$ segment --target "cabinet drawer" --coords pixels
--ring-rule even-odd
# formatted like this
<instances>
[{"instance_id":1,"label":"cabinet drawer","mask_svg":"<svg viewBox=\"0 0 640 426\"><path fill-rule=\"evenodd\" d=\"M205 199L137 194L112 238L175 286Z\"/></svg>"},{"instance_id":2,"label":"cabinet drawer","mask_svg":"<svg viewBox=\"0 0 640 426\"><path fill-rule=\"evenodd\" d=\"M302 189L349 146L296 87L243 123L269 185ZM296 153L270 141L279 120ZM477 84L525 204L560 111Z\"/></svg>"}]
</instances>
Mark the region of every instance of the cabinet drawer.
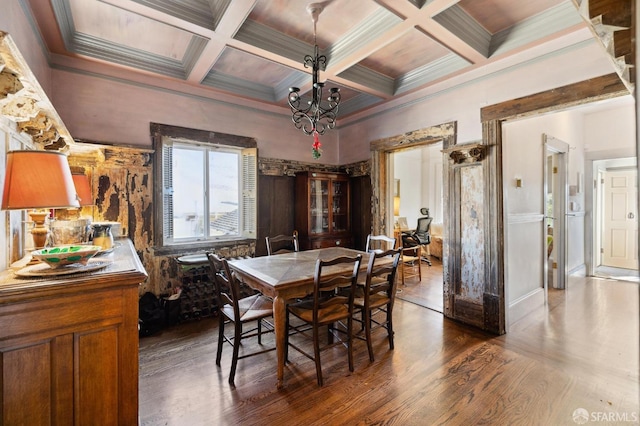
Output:
<instances>
[{"instance_id":1,"label":"cabinet drawer","mask_svg":"<svg viewBox=\"0 0 640 426\"><path fill-rule=\"evenodd\" d=\"M338 246L345 247L351 247L351 238L329 238L327 239L317 239L311 240L311 249L329 248Z\"/></svg>"}]
</instances>

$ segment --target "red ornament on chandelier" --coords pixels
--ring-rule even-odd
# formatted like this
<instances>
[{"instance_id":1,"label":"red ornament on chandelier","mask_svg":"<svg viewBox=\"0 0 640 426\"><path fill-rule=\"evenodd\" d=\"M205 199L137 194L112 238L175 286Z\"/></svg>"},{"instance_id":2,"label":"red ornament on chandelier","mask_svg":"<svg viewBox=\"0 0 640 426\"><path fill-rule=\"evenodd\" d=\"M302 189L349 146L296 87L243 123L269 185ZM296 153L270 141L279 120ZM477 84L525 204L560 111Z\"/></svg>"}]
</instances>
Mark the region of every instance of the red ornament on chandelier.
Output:
<instances>
[{"instance_id":1,"label":"red ornament on chandelier","mask_svg":"<svg viewBox=\"0 0 640 426\"><path fill-rule=\"evenodd\" d=\"M312 154L314 159L316 159L320 158L322 154L321 145L320 141L319 140L319 135L315 128L313 132L314 142L312 146Z\"/></svg>"}]
</instances>

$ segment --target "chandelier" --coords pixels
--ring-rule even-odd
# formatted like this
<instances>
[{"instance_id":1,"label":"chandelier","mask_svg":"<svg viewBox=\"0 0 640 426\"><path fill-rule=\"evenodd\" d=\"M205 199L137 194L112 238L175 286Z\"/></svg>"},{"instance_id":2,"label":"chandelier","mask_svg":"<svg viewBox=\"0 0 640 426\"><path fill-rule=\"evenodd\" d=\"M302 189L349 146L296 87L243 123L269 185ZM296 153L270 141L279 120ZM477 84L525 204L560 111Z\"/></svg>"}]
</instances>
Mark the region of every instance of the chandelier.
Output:
<instances>
[{"instance_id":1,"label":"chandelier","mask_svg":"<svg viewBox=\"0 0 640 426\"><path fill-rule=\"evenodd\" d=\"M314 56L306 55L304 59L304 67L312 69L312 78L311 99L303 102L300 93L300 88L292 86L289 90L288 103L292 112L292 119L296 128L300 129L307 135L314 135L314 142L312 152L314 158L318 159L321 155L320 143L318 136L335 127L340 97L339 88L331 88L327 100L323 103L323 90L325 83L319 81L319 71L326 68L326 55L319 55L319 50L316 40L316 27L319 15L323 10L327 2L313 3L307 6L307 10L311 15L314 27Z\"/></svg>"}]
</instances>

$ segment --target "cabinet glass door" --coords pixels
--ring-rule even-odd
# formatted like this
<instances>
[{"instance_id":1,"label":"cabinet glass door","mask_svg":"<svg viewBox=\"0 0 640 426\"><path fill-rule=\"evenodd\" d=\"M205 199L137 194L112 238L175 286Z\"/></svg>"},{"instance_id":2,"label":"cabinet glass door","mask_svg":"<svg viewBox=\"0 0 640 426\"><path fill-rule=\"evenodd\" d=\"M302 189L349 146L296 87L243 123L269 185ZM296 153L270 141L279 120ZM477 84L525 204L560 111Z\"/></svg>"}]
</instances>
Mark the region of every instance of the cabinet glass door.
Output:
<instances>
[{"instance_id":1,"label":"cabinet glass door","mask_svg":"<svg viewBox=\"0 0 640 426\"><path fill-rule=\"evenodd\" d=\"M333 232L344 232L349 229L348 214L348 199L347 182L341 181L332 181L332 213L333 221L332 219Z\"/></svg>"},{"instance_id":2,"label":"cabinet glass door","mask_svg":"<svg viewBox=\"0 0 640 426\"><path fill-rule=\"evenodd\" d=\"M329 232L329 188L328 181L323 179L310 179L310 213L311 224L310 222L311 233L318 234Z\"/></svg>"}]
</instances>

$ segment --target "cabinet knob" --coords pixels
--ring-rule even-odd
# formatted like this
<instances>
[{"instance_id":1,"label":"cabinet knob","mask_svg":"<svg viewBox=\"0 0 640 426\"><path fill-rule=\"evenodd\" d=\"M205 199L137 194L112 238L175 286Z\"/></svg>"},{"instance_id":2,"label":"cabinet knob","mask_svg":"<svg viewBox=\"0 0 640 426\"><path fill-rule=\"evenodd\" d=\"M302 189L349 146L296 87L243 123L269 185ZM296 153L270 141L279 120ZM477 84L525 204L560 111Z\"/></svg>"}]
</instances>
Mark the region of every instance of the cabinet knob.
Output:
<instances>
[{"instance_id":1,"label":"cabinet knob","mask_svg":"<svg viewBox=\"0 0 640 426\"><path fill-rule=\"evenodd\" d=\"M340 240L336 240L335 244L336 242L336 245L340 245L341 243L341 241Z\"/></svg>"}]
</instances>

